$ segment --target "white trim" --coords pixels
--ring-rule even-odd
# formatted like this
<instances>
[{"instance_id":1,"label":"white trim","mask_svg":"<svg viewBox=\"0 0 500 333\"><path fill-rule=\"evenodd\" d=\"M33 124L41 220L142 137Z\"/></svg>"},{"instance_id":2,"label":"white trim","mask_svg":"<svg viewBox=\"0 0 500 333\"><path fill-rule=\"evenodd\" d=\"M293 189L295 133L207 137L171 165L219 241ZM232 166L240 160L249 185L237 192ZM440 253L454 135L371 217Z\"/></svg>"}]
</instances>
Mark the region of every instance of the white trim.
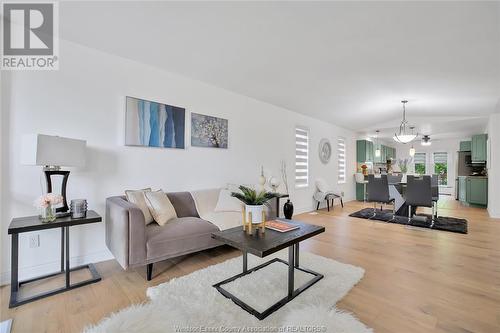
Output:
<instances>
[{"instance_id":1,"label":"white trim","mask_svg":"<svg viewBox=\"0 0 500 333\"><path fill-rule=\"evenodd\" d=\"M19 280L24 280L35 277L59 271L60 269L60 260L50 262L38 265L26 267L21 267L19 270ZM114 259L113 255L107 250L87 254L83 256L70 257L70 267L78 266L90 263L94 263L109 260ZM0 285L6 285L10 283L11 270L0 273Z\"/></svg>"},{"instance_id":2,"label":"white trim","mask_svg":"<svg viewBox=\"0 0 500 333\"><path fill-rule=\"evenodd\" d=\"M492 218L500 218L500 211L498 211L493 208L488 207L488 213L491 219Z\"/></svg>"}]
</instances>

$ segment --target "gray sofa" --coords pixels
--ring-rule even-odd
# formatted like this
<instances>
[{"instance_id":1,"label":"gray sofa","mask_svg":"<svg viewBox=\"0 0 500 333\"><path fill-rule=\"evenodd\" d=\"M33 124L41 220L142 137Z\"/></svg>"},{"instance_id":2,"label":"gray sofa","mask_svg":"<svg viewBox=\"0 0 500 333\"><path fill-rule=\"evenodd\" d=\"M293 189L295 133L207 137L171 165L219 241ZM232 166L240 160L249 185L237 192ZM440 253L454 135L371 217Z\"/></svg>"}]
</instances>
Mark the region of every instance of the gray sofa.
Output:
<instances>
[{"instance_id":1,"label":"gray sofa","mask_svg":"<svg viewBox=\"0 0 500 333\"><path fill-rule=\"evenodd\" d=\"M141 210L134 204L128 202L125 196L115 196L106 199L106 217L105 221L106 235L106 245L121 266L125 269L147 265L147 279L152 280L153 263L183 255L215 247L222 244L210 237L212 232L236 226L241 225L241 212L216 212L215 209L220 189L213 189L199 191L166 193L176 211L178 218L171 220L162 227L155 222L145 225L144 216Z\"/></svg>"}]
</instances>

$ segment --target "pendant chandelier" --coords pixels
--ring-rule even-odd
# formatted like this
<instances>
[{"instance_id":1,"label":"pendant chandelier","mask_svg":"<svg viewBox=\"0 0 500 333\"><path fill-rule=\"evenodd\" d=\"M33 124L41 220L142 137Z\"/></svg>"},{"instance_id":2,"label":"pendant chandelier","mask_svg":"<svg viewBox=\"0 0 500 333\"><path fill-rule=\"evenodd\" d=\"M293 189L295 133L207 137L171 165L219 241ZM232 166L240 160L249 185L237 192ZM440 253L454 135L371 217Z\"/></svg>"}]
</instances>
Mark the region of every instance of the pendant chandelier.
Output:
<instances>
[{"instance_id":1,"label":"pendant chandelier","mask_svg":"<svg viewBox=\"0 0 500 333\"><path fill-rule=\"evenodd\" d=\"M418 137L418 133L414 135L413 131L414 127L410 127L408 126L408 122L406 119L406 111L405 106L408 101L406 100L400 101L403 105L403 118L401 124L399 128L399 132L395 134L393 138L396 142L404 144L410 143Z\"/></svg>"}]
</instances>

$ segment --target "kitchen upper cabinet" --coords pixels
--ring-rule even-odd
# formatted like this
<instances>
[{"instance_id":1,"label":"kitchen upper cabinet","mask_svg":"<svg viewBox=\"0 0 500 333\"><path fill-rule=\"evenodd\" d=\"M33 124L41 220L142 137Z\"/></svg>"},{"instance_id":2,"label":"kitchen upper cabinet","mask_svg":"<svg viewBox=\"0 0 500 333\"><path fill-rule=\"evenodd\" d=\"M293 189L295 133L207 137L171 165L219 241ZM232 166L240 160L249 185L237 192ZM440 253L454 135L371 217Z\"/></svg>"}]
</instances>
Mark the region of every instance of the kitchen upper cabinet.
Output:
<instances>
[{"instance_id":1,"label":"kitchen upper cabinet","mask_svg":"<svg viewBox=\"0 0 500 333\"><path fill-rule=\"evenodd\" d=\"M395 152L395 148L390 147L386 147L387 151L386 156L386 160L393 159L395 158L396 154Z\"/></svg>"},{"instance_id":2,"label":"kitchen upper cabinet","mask_svg":"<svg viewBox=\"0 0 500 333\"><path fill-rule=\"evenodd\" d=\"M488 179L485 177L467 177L466 192L467 190L467 202L471 204L481 205L486 206L488 203Z\"/></svg>"},{"instance_id":3,"label":"kitchen upper cabinet","mask_svg":"<svg viewBox=\"0 0 500 333\"><path fill-rule=\"evenodd\" d=\"M471 151L472 142L470 141L461 141L460 144L460 151L464 152Z\"/></svg>"},{"instance_id":4,"label":"kitchen upper cabinet","mask_svg":"<svg viewBox=\"0 0 500 333\"><path fill-rule=\"evenodd\" d=\"M383 145L379 144L374 144L374 162L377 163L385 163L386 159L386 155L387 147ZM380 149L380 156L377 157L375 154L377 147Z\"/></svg>"},{"instance_id":5,"label":"kitchen upper cabinet","mask_svg":"<svg viewBox=\"0 0 500 333\"><path fill-rule=\"evenodd\" d=\"M380 144L379 145L381 153L379 157L375 157L375 152L377 145L370 141L366 140L357 140L357 162L360 163L370 162L381 163L386 163L387 160L396 158L396 152L395 148L390 147Z\"/></svg>"},{"instance_id":6,"label":"kitchen upper cabinet","mask_svg":"<svg viewBox=\"0 0 500 333\"><path fill-rule=\"evenodd\" d=\"M471 145L471 158L472 162L481 163L483 163L487 161L487 134L482 134L478 135L474 135L472 138Z\"/></svg>"},{"instance_id":7,"label":"kitchen upper cabinet","mask_svg":"<svg viewBox=\"0 0 500 333\"><path fill-rule=\"evenodd\" d=\"M359 163L370 162L374 162L374 146L373 142L366 140L357 140L357 162Z\"/></svg>"},{"instance_id":8,"label":"kitchen upper cabinet","mask_svg":"<svg viewBox=\"0 0 500 333\"><path fill-rule=\"evenodd\" d=\"M370 141L367 141L367 154L368 152L367 159L368 157L367 161L373 162L374 160L374 143Z\"/></svg>"}]
</instances>

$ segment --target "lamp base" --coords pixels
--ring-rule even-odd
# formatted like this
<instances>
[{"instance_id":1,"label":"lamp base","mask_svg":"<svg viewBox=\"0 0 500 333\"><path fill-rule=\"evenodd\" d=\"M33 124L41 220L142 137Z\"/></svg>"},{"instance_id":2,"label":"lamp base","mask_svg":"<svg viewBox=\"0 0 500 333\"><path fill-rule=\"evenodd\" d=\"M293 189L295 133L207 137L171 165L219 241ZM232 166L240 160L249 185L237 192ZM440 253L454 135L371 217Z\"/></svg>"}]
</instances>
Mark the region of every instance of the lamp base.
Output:
<instances>
[{"instance_id":1,"label":"lamp base","mask_svg":"<svg viewBox=\"0 0 500 333\"><path fill-rule=\"evenodd\" d=\"M52 176L56 175L57 176L63 176L63 178L61 186L61 194L63 198L63 206L58 208L56 208L56 213L65 213L69 214L69 207L67 203L66 194L66 190L67 182L69 177L70 171L54 170L44 170L47 186L47 193L52 193Z\"/></svg>"}]
</instances>

